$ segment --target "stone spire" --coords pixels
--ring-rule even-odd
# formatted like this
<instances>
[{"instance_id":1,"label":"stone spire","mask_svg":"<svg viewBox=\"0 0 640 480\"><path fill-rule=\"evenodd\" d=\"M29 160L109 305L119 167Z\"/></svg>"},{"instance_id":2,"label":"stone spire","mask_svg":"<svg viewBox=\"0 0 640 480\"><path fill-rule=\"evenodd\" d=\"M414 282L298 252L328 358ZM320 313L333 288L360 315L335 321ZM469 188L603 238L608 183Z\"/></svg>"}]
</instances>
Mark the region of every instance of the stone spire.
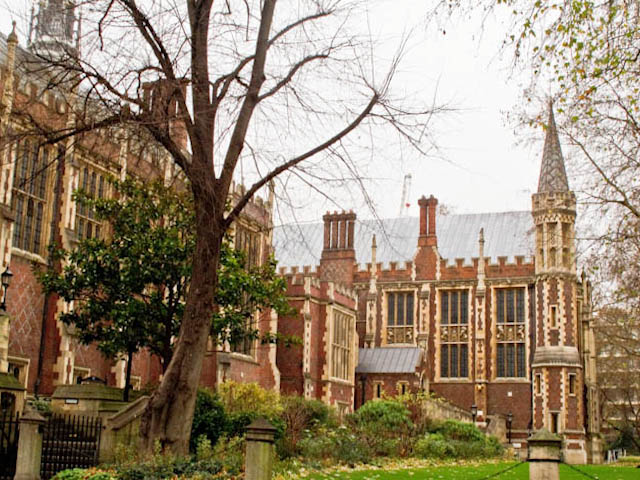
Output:
<instances>
[{"instance_id":1,"label":"stone spire","mask_svg":"<svg viewBox=\"0 0 640 480\"><path fill-rule=\"evenodd\" d=\"M565 166L554 116L552 103L550 100L549 105L549 116L543 153L538 188L538 193L565 192L569 191L568 181Z\"/></svg>"},{"instance_id":2,"label":"stone spire","mask_svg":"<svg viewBox=\"0 0 640 480\"><path fill-rule=\"evenodd\" d=\"M29 49L37 54L54 59L77 55L77 44L79 28L79 23L75 15L75 5L73 0L40 0L37 14L32 19L32 25L35 20L35 38L30 39Z\"/></svg>"}]
</instances>

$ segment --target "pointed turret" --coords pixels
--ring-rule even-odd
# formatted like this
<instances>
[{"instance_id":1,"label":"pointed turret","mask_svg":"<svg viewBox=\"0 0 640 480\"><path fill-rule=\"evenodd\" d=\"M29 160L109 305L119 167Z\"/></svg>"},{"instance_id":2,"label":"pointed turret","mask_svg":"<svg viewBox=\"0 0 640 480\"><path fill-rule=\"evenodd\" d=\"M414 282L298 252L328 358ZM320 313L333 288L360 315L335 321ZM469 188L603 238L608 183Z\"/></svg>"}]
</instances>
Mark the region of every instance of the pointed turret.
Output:
<instances>
[{"instance_id":1,"label":"pointed turret","mask_svg":"<svg viewBox=\"0 0 640 480\"><path fill-rule=\"evenodd\" d=\"M35 21L35 38L30 38L29 49L38 55L55 60L77 55L77 43L80 26L75 14L75 3L71 0L40 0L37 15L31 20L32 26Z\"/></svg>"},{"instance_id":2,"label":"pointed turret","mask_svg":"<svg viewBox=\"0 0 640 480\"><path fill-rule=\"evenodd\" d=\"M549 116L543 153L538 188L538 193L565 192L569 191L568 181L563 157L556 125L553 112L553 106L551 100L549 103Z\"/></svg>"}]
</instances>

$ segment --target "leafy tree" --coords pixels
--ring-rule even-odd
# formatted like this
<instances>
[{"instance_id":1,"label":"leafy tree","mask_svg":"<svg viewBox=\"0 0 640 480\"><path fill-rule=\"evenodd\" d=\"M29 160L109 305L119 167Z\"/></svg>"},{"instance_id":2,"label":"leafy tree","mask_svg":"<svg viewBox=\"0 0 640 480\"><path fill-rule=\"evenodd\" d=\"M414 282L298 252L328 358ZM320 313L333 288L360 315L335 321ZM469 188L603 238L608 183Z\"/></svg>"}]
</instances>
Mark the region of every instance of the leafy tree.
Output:
<instances>
[{"instance_id":1,"label":"leafy tree","mask_svg":"<svg viewBox=\"0 0 640 480\"><path fill-rule=\"evenodd\" d=\"M126 133L144 131L188 178L195 214L191 288L187 290L181 324L170 363L141 420L142 447L150 453L155 442L177 454L187 454L191 423L212 314L221 308L215 300L226 233L255 193L288 170L316 189L325 172L343 184L346 178L361 179L351 146L367 146L376 139L387 142L392 135L424 152L423 144L430 140L428 124L437 108L424 107L414 99L392 98L390 86L400 55L386 61L373 53L373 38L361 24L367 3L359 0L250 0L239 2L204 0L93 0L84 2L81 36L73 47L67 43L37 52L40 61L52 67L47 88L72 90L68 98L75 123L55 131L46 130L47 143L65 142L96 129L117 128ZM227 209L232 182L243 167L253 167L247 189ZM361 127L371 127L377 134L365 128L365 139L354 134ZM27 105L22 117L28 123L33 118Z\"/></svg>"},{"instance_id":2,"label":"leafy tree","mask_svg":"<svg viewBox=\"0 0 640 480\"><path fill-rule=\"evenodd\" d=\"M186 192L179 193L159 182L143 183L131 180L113 182L118 198L110 199L92 198L82 191L76 193L77 201L94 211L97 219L109 223L109 236L83 239L72 251L56 250L52 254L66 265L61 273L52 268L40 276L45 291L58 293L65 301L73 304L73 308L59 316L62 322L75 327L78 339L85 344L95 343L104 355L111 358L124 354L128 357L124 398L128 398L133 353L145 348L159 357L165 372L172 358L175 338L179 331L191 278L191 263L195 242L193 233L194 217L190 197ZM247 266L245 252L234 250L228 240L223 246L216 302L222 307L211 319L211 334L220 341L238 342L248 336L257 336L257 331L247 329L247 322L259 309L272 308L283 315L290 312L285 296L286 283L275 274L275 262L272 258L264 265L251 268Z\"/></svg>"}]
</instances>

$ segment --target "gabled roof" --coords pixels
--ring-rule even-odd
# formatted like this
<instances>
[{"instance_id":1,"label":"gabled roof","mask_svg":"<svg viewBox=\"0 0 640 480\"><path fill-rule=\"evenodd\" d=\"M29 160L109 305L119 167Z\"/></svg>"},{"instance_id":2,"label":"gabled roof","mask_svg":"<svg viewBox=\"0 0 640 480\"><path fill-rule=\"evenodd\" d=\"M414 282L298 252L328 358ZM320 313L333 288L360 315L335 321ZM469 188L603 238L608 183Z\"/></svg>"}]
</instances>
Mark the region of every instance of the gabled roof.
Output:
<instances>
[{"instance_id":1,"label":"gabled roof","mask_svg":"<svg viewBox=\"0 0 640 480\"><path fill-rule=\"evenodd\" d=\"M550 101L549 106L549 116L542 159L538 188L538 193L565 192L569 191L569 186L558 134L553 112L553 107Z\"/></svg>"},{"instance_id":2,"label":"gabled roof","mask_svg":"<svg viewBox=\"0 0 640 480\"><path fill-rule=\"evenodd\" d=\"M356 368L356 373L415 373L421 361L421 349L414 347L390 347L385 348L359 348L359 362Z\"/></svg>"},{"instance_id":3,"label":"gabled roof","mask_svg":"<svg viewBox=\"0 0 640 480\"><path fill-rule=\"evenodd\" d=\"M437 217L438 248L440 255L451 263L457 258L463 258L467 264L478 255L478 237L480 229L484 227L485 245L485 257L496 263L499 256L507 257L508 261L513 262L515 256L524 256L529 258L533 255L534 241L533 235L534 227L531 213L527 211L494 213L449 215L441 215ZM376 234L377 246L377 262L381 262L385 268L391 262L399 262L399 268L403 266L401 262L411 261L415 255L419 230L419 217L404 217L392 219L356 221L354 239L356 254L356 261L361 264L371 262L371 235ZM323 223L283 225L275 228L273 243L279 267L308 266L318 266L323 247L324 229Z\"/></svg>"}]
</instances>

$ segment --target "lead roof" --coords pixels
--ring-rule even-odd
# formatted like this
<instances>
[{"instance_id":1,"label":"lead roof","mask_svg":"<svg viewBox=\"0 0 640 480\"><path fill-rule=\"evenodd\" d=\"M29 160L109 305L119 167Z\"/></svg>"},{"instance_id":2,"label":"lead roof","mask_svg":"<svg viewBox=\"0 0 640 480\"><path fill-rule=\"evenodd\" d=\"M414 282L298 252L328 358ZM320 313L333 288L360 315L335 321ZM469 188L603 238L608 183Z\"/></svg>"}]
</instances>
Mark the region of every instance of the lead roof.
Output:
<instances>
[{"instance_id":1,"label":"lead roof","mask_svg":"<svg viewBox=\"0 0 640 480\"><path fill-rule=\"evenodd\" d=\"M534 226L531 213L527 211L513 211L496 213L441 215L436 218L438 245L438 250L442 258L453 264L457 258L462 258L468 264L479 256L478 245L479 230L483 227L485 240L484 255L496 264L498 257L507 257L507 262L514 262L516 256L524 256L526 260L530 260L533 254L534 240L533 236ZM388 267L389 262L399 262L398 268L404 268L403 262L412 261L416 251L419 229L419 218L414 216L380 220L356 220L354 238L356 261L362 265L371 262L371 245L372 235L376 234L377 248L376 262L383 264L383 268ZM315 266L319 264L323 247L324 231L324 223L286 224L274 229L273 243L278 266L289 267Z\"/></svg>"},{"instance_id":2,"label":"lead roof","mask_svg":"<svg viewBox=\"0 0 640 480\"><path fill-rule=\"evenodd\" d=\"M381 347L377 348L359 348L359 362L356 368L356 373L415 373L421 359L421 349L414 347Z\"/></svg>"}]
</instances>

